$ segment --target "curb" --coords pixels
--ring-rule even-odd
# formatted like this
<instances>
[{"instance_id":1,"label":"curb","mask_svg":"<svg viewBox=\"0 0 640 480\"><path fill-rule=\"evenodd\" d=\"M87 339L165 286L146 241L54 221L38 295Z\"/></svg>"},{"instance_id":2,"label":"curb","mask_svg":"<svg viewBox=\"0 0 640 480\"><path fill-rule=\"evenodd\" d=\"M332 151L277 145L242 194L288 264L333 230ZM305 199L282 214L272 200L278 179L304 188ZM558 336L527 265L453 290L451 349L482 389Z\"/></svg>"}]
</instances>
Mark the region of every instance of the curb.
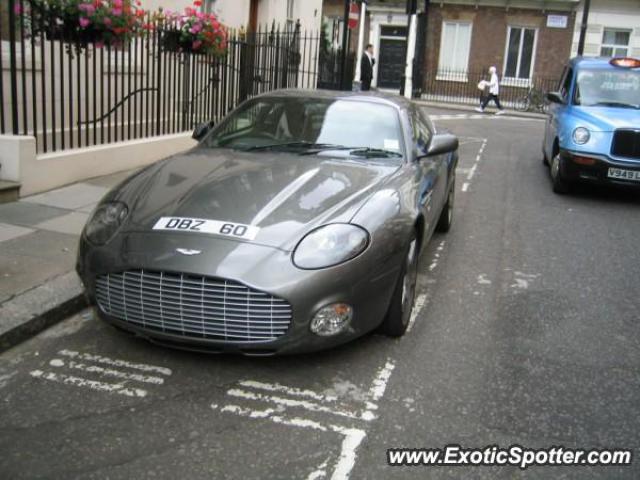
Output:
<instances>
[{"instance_id":1,"label":"curb","mask_svg":"<svg viewBox=\"0 0 640 480\"><path fill-rule=\"evenodd\" d=\"M76 273L72 271L14 297L0 305L0 353L5 351L27 340L53 325L78 312L88 306L82 287Z\"/></svg>"},{"instance_id":2,"label":"curb","mask_svg":"<svg viewBox=\"0 0 640 480\"><path fill-rule=\"evenodd\" d=\"M472 113L477 113L474 106L463 104L454 104L421 100L413 100L416 104L427 107L438 108L449 110L457 110ZM547 115L542 113L522 112L515 110L508 109L505 113L509 116L516 117L538 119L546 119Z\"/></svg>"}]
</instances>

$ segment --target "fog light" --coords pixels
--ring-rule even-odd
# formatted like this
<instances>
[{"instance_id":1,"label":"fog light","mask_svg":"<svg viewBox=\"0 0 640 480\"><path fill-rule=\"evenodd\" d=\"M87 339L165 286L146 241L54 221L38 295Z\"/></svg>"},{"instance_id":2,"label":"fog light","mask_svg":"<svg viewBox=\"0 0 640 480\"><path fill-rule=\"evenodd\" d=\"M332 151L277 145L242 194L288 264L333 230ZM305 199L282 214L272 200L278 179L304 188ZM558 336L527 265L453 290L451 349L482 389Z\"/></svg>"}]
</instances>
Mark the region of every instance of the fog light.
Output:
<instances>
[{"instance_id":1,"label":"fog light","mask_svg":"<svg viewBox=\"0 0 640 480\"><path fill-rule=\"evenodd\" d=\"M351 320L353 311L351 306L343 303L335 303L322 308L317 312L312 321L310 327L312 332L320 336L330 336L335 335L343 331L349 324Z\"/></svg>"}]
</instances>

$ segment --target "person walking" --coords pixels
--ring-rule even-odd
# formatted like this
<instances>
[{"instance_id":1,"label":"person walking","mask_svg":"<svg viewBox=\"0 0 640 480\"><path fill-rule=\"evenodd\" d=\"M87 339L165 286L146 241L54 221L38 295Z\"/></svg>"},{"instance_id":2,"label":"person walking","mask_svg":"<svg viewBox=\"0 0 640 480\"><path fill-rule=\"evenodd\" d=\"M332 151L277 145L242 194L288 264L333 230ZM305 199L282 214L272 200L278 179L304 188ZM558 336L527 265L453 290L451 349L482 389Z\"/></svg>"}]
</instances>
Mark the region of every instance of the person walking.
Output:
<instances>
[{"instance_id":1,"label":"person walking","mask_svg":"<svg viewBox=\"0 0 640 480\"><path fill-rule=\"evenodd\" d=\"M375 60L373 57L373 44L368 44L363 55L361 59L361 91L369 91L371 87L371 83L373 76L373 68L375 64Z\"/></svg>"},{"instance_id":2,"label":"person walking","mask_svg":"<svg viewBox=\"0 0 640 480\"><path fill-rule=\"evenodd\" d=\"M489 85L489 94L484 99L480 107L475 110L482 113L483 113L490 100L493 100L498 109L495 115L500 115L504 113L504 110L500 103L499 98L499 81L497 73L497 70L495 66L491 66L489 69L490 78Z\"/></svg>"}]
</instances>

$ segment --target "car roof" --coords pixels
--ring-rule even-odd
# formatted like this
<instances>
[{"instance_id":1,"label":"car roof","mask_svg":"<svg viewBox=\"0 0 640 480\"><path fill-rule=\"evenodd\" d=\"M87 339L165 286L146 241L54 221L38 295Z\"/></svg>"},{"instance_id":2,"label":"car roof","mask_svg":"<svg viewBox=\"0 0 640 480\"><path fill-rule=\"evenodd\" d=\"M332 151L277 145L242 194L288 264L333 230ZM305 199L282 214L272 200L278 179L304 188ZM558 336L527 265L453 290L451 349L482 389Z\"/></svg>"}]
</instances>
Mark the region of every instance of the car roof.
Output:
<instances>
[{"instance_id":1,"label":"car roof","mask_svg":"<svg viewBox=\"0 0 640 480\"><path fill-rule=\"evenodd\" d=\"M596 68L611 69L620 68L614 66L610 64L612 57L576 57L570 60L570 66L574 68Z\"/></svg>"},{"instance_id":2,"label":"car roof","mask_svg":"<svg viewBox=\"0 0 640 480\"><path fill-rule=\"evenodd\" d=\"M401 109L408 109L412 104L409 100L400 95L376 91L362 92L327 90L317 89L319 90L301 89L281 89L264 93L253 98L272 97L285 97L298 98L321 99L346 99L352 101L358 101L388 105Z\"/></svg>"}]
</instances>

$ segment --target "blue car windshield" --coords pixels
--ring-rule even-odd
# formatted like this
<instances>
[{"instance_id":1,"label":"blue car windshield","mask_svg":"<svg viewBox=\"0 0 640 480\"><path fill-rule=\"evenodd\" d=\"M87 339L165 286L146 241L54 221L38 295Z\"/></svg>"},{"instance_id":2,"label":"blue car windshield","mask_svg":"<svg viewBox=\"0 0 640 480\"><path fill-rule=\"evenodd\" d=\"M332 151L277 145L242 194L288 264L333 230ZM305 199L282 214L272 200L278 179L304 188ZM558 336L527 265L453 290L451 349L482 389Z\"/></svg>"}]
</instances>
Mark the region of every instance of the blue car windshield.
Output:
<instances>
[{"instance_id":1,"label":"blue car windshield","mask_svg":"<svg viewBox=\"0 0 640 480\"><path fill-rule=\"evenodd\" d=\"M640 69L635 69L583 69L578 71L574 100L575 105L590 106L609 106L627 108L640 108Z\"/></svg>"},{"instance_id":2,"label":"blue car windshield","mask_svg":"<svg viewBox=\"0 0 640 480\"><path fill-rule=\"evenodd\" d=\"M292 151L309 153L340 149L347 155L402 157L403 151L402 130L398 113L393 107L372 102L337 99L268 96L251 99L230 115L203 140L204 147L220 147L256 151Z\"/></svg>"}]
</instances>

